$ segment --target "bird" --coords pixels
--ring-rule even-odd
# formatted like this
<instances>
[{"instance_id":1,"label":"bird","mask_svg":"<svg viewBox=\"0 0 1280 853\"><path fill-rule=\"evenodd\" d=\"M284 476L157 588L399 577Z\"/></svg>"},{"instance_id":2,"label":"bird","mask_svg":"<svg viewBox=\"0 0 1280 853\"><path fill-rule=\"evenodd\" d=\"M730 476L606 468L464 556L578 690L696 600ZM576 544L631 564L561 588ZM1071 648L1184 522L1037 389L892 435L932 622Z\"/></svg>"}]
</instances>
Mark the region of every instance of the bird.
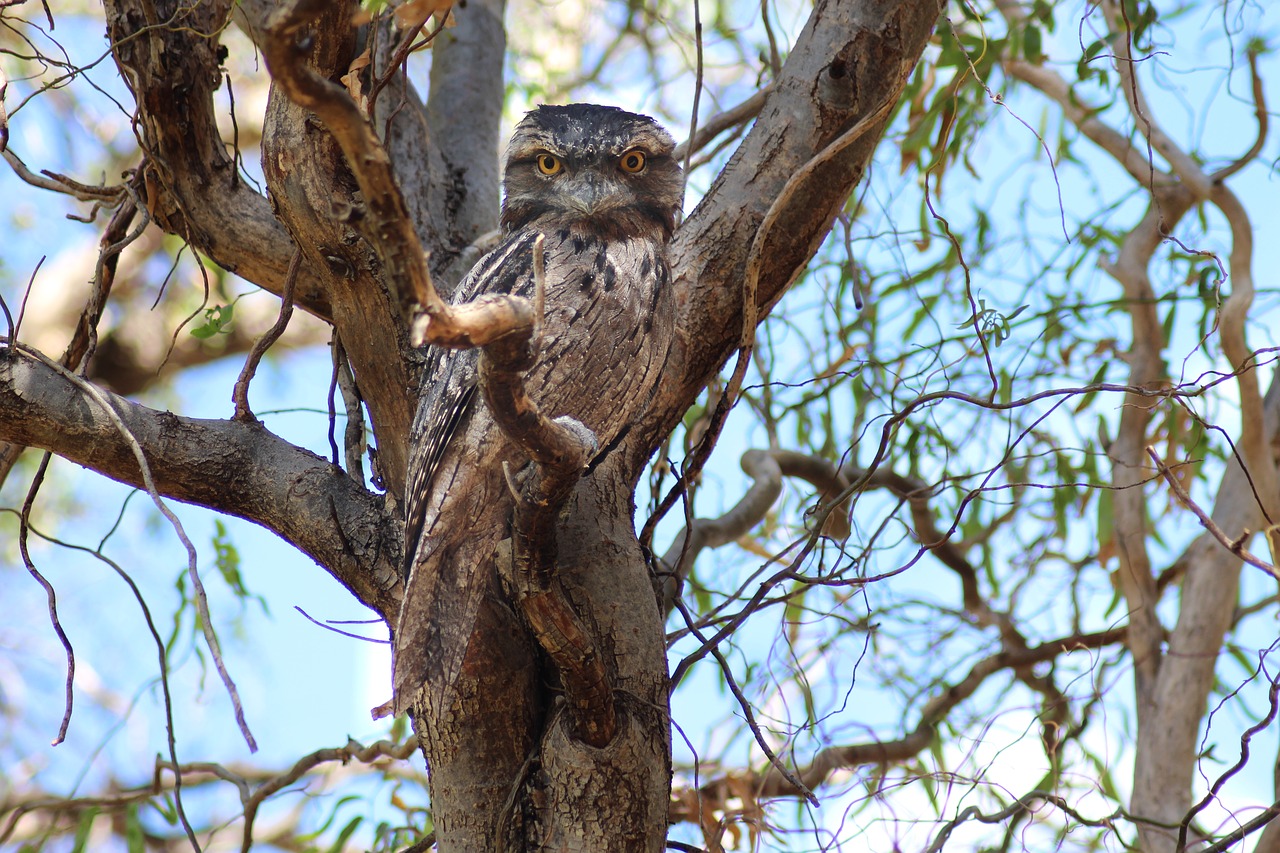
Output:
<instances>
[{"instance_id":1,"label":"bird","mask_svg":"<svg viewBox=\"0 0 1280 853\"><path fill-rule=\"evenodd\" d=\"M487 294L534 295L534 243L542 236L545 265L544 310L535 365L526 373L526 388L546 416L573 418L594 433L597 449L586 470L590 472L619 444L646 405L663 373L674 334L674 303L666 249L683 206L683 177L672 137L655 119L607 105L538 106L517 123L505 156L500 244L477 262L456 288L453 301L460 304ZM497 564L514 505L508 474L518 479L529 463L499 429L479 392L479 352L428 348L419 405L413 426L405 500L405 592L393 642L394 704L397 714L429 704L428 718L446 714L455 700L451 688L465 666L484 668L467 655L479 619L490 627L519 621L504 603Z\"/></svg>"}]
</instances>

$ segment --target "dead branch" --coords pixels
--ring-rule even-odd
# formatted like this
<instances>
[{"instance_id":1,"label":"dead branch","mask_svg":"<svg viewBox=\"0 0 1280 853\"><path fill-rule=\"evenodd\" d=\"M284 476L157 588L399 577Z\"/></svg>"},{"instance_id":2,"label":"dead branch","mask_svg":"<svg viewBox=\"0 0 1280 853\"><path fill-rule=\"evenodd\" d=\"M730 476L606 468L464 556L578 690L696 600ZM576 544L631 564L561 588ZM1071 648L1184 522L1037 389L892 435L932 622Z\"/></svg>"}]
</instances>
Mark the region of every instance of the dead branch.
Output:
<instances>
[{"instance_id":1,"label":"dead branch","mask_svg":"<svg viewBox=\"0 0 1280 853\"><path fill-rule=\"evenodd\" d=\"M1229 551L1244 562L1262 570L1280 581L1280 568L1255 556L1244 547L1246 542L1252 537L1253 532L1246 530L1242 536L1235 538L1230 537L1216 524L1208 513L1192 500L1169 467L1165 465L1154 448L1147 446L1146 451L1156 468L1165 479L1180 502L1189 508L1208 532Z\"/></svg>"},{"instance_id":2,"label":"dead branch","mask_svg":"<svg viewBox=\"0 0 1280 853\"><path fill-rule=\"evenodd\" d=\"M0 144L0 153L18 177L31 186L71 196L79 201L103 203L109 206L116 206L123 202L126 196L122 185L104 186L87 185L62 175L47 170L38 175L30 171L23 161L11 150ZM0 99L3 95L3 86L0 86ZM0 121L0 130L4 129L2 121ZM4 109L0 101L0 110ZM0 112L0 120L4 116Z\"/></svg>"},{"instance_id":3,"label":"dead branch","mask_svg":"<svg viewBox=\"0 0 1280 853\"><path fill-rule=\"evenodd\" d=\"M402 762L416 752L417 744L412 737L402 743L380 740L366 746L352 739L343 746L317 750L299 759L288 770L276 771L252 767L203 762L177 763L157 759L150 784L138 787L128 787L115 783L108 784L103 794L69 798L36 791L14 793L0 804L0 812L8 813L0 830L0 844L13 838L24 816L42 813L78 815L89 808L113 812L168 794L181 784L188 789L208 784L216 780L226 782L236 788L241 803L245 808L244 839L251 839L258 806L318 768L325 768L326 773L335 773L355 762L372 767L387 759L387 770L392 768L391 762Z\"/></svg>"},{"instance_id":4,"label":"dead branch","mask_svg":"<svg viewBox=\"0 0 1280 853\"><path fill-rule=\"evenodd\" d=\"M252 346L239 376L233 388L234 420L251 422L257 420L249 406L248 397L248 389L263 355L281 336L287 327L293 311L294 290L302 260L302 253L296 249L287 272L278 316L275 323Z\"/></svg>"}]
</instances>

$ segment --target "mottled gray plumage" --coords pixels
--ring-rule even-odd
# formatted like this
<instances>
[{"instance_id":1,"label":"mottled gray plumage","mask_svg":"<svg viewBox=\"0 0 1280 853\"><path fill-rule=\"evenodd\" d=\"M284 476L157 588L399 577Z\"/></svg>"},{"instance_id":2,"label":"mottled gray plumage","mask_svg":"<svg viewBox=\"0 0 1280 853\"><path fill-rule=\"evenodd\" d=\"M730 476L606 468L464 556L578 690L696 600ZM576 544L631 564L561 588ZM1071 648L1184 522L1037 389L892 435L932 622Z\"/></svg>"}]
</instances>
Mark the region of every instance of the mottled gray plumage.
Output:
<instances>
[{"instance_id":1,"label":"mottled gray plumage","mask_svg":"<svg viewBox=\"0 0 1280 853\"><path fill-rule=\"evenodd\" d=\"M507 150L502 217L505 238L500 246L480 260L457 289L456 303L494 292L533 296L533 243L539 234L545 235L546 305L538 361L527 377L527 387L547 417L572 416L595 432L600 449L593 466L613 448L644 409L663 370L672 334L673 314L665 249L680 207L682 182L670 135L651 119L614 108L582 104L533 110L519 123ZM423 680L435 680L445 696L466 656L468 628L483 597L496 594L492 555L507 531L513 501L501 470L504 461L517 473L527 462L496 427L478 392L478 352L430 349L422 399L414 425L406 497L406 594L396 635L395 689L397 710L407 710Z\"/></svg>"}]
</instances>

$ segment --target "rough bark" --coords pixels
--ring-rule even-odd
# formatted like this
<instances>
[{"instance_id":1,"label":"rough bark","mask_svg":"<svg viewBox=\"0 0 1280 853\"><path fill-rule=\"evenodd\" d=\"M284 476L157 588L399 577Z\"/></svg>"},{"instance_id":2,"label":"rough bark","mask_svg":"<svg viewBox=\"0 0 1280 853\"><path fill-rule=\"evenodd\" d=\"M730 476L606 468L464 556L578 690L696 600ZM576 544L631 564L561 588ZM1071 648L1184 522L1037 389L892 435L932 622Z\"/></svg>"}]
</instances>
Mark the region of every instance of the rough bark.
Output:
<instances>
[{"instance_id":1,"label":"rough bark","mask_svg":"<svg viewBox=\"0 0 1280 853\"><path fill-rule=\"evenodd\" d=\"M281 293L292 248L288 234L273 213L267 200L241 179L216 127L213 94L222 82L216 34L226 25L233 4L228 0L195 4L151 3L144 0L114 0L105 4L109 40L116 60L138 104L138 128L147 162L147 205L159 226L168 232L182 237L224 268L276 294ZM296 303L319 316L329 317L329 300L315 273L304 268L294 294Z\"/></svg>"},{"instance_id":2,"label":"rough bark","mask_svg":"<svg viewBox=\"0 0 1280 853\"><path fill-rule=\"evenodd\" d=\"M386 618L397 613L401 592L399 569L402 552L400 520L387 512L381 499L365 490L337 466L268 432L259 425L229 421L186 418L133 403L103 391L143 450L160 493L246 519L268 528L310 556L364 603ZM141 488L142 476L130 447L101 406L48 364L22 353L0 346L0 420L7 440L46 450L116 480Z\"/></svg>"},{"instance_id":3,"label":"rough bark","mask_svg":"<svg viewBox=\"0 0 1280 853\"><path fill-rule=\"evenodd\" d=\"M369 199L361 198L338 142L312 113L286 96L278 83L273 83L267 110L262 147L264 173L277 214L302 251L306 267L323 270L322 279L332 307L332 321L349 357L378 441L378 472L391 495L401 497L416 378L410 367L407 321L399 309L401 282L391 282L382 274L386 259L359 228ZM348 25L355 3L328 3L306 31L295 36L298 52L305 56L306 69L324 80L335 80L347 72L356 48L354 31ZM278 74L295 56L278 57L269 49L266 58Z\"/></svg>"}]
</instances>

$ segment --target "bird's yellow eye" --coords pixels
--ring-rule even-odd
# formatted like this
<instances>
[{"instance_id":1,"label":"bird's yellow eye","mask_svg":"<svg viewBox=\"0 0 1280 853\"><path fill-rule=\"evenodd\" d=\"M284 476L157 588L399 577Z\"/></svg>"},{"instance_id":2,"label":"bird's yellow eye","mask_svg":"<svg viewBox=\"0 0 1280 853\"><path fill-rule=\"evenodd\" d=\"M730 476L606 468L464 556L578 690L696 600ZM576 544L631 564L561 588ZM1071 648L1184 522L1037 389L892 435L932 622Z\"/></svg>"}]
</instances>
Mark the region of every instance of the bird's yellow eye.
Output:
<instances>
[{"instance_id":1,"label":"bird's yellow eye","mask_svg":"<svg viewBox=\"0 0 1280 853\"><path fill-rule=\"evenodd\" d=\"M551 176L560 172L563 167L561 161L556 157L548 153L543 153L536 156L536 163L539 170L543 175Z\"/></svg>"},{"instance_id":2,"label":"bird's yellow eye","mask_svg":"<svg viewBox=\"0 0 1280 853\"><path fill-rule=\"evenodd\" d=\"M623 171L630 174L636 174L640 172L645 168L646 162L646 157L643 151L637 150L632 150L623 154L620 162L620 166Z\"/></svg>"}]
</instances>

